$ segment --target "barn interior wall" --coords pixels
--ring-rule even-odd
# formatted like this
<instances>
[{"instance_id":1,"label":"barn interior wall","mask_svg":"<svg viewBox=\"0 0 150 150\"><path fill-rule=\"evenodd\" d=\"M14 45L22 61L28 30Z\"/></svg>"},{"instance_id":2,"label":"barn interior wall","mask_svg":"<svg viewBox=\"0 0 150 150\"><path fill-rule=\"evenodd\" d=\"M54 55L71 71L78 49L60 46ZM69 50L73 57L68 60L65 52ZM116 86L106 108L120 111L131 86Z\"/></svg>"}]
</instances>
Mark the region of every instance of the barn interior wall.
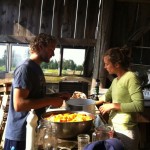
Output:
<instances>
[{"instance_id":1,"label":"barn interior wall","mask_svg":"<svg viewBox=\"0 0 150 150\"><path fill-rule=\"evenodd\" d=\"M0 18L1 22L0 27L0 42L8 41L9 42L13 42L13 38L16 38L17 36L21 37L25 37L34 36L42 32L51 34L58 38L77 39L82 41L80 42L75 42L79 45L84 40L91 39L91 42L87 41L85 44L92 43L92 40L95 40L95 33L97 22L99 10L99 0L91 1L93 0L78 0L80 1L74 0L43 0L45 1L39 0L20 0L22 1L16 0L12 1L8 0L2 0L0 3ZM68 45L71 45L72 41L68 42L66 39ZM60 40L61 44L66 43L62 40ZM11 38L6 38L6 36L14 36ZM24 40L23 42L29 42Z\"/></svg>"},{"instance_id":2,"label":"barn interior wall","mask_svg":"<svg viewBox=\"0 0 150 150\"><path fill-rule=\"evenodd\" d=\"M128 2L116 2L114 6L114 11L112 23L112 30L111 34L110 47L121 47L125 45L127 45L131 48L132 52L131 51L132 63L134 64L132 67L133 70L136 71L141 78L145 77L148 78L147 74L149 74L150 64L150 58L149 60L150 52L150 20L149 16L150 12L150 3L140 3L136 2L132 3Z\"/></svg>"},{"instance_id":3,"label":"barn interior wall","mask_svg":"<svg viewBox=\"0 0 150 150\"><path fill-rule=\"evenodd\" d=\"M88 0L88 5L86 0L79 0L77 12L77 0L55 0L55 8L54 5L54 0L44 0L42 4L42 0L12 0L1 0L0 3L0 42L28 43L32 37L36 35L40 32L50 33L56 36L59 40L59 45L72 46L90 46L95 47L97 40L95 35L97 27L99 10L100 10L99 3L100 0ZM144 49L142 48L136 49L135 46L143 46L150 47L149 40L150 42L150 35L148 31L149 25L150 3L135 2L128 1L114 0L113 17L112 21L108 23L112 24L111 36L108 47L122 46L126 44L132 43L134 47L132 51L133 59L134 63L144 65L150 65L150 61L148 57L150 52L150 49ZM147 31L143 30L143 34L139 29L147 26ZM88 67L85 69L90 69L89 73L93 74L89 65L85 64ZM138 32L139 31L141 36L134 38L134 35L139 35ZM90 65L92 63L91 56L86 56L91 59ZM94 47L90 49L94 52ZM87 10L87 20L86 17L86 8ZM75 18L78 20L75 22ZM142 59L140 58L142 53ZM94 56L92 51L92 56ZM88 54L91 55L91 52ZM104 26L103 24L100 25Z\"/></svg>"},{"instance_id":4,"label":"barn interior wall","mask_svg":"<svg viewBox=\"0 0 150 150\"><path fill-rule=\"evenodd\" d=\"M112 25L113 27L112 26L111 40L110 47L117 47L117 46L121 47L127 44L128 45L130 44L132 47L138 46L145 47L149 47L149 50L144 48L143 53L145 53L144 58L147 59L146 57L148 57L148 53L150 53L150 34L149 29L150 21L149 17L150 11L150 3L141 3L117 2L115 5L114 9L114 13ZM134 56L136 56L136 53L138 50L140 54L140 48L137 50L135 51L133 47L133 55ZM150 65L150 60L149 62L147 61L148 62L143 62L144 65ZM141 63L143 63L138 60L138 62L137 61L133 63ZM138 55L137 55L138 58L140 56ZM136 37L137 35L137 39Z\"/></svg>"}]
</instances>

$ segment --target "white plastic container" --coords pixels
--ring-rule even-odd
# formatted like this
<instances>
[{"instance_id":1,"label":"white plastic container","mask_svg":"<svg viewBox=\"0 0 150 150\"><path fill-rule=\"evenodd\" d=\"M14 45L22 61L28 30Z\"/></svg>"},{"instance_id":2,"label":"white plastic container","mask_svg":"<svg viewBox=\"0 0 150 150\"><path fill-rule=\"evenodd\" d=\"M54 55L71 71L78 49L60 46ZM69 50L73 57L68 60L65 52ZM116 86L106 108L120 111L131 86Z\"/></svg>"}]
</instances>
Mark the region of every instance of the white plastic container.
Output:
<instances>
[{"instance_id":1,"label":"white plastic container","mask_svg":"<svg viewBox=\"0 0 150 150\"><path fill-rule=\"evenodd\" d=\"M37 122L38 118L33 109L32 108L30 112L29 113L29 114L27 118L26 133L26 150L35 150L35 143L36 131L35 130L37 126Z\"/></svg>"}]
</instances>

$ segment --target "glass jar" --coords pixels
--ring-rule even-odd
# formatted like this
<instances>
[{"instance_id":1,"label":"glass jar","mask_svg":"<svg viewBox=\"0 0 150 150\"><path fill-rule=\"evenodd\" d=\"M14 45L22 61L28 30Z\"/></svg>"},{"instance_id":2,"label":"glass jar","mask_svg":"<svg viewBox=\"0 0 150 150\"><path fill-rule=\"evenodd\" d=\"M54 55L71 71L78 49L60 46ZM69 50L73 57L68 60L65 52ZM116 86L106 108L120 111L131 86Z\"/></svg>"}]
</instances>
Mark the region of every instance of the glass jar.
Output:
<instances>
[{"instance_id":1,"label":"glass jar","mask_svg":"<svg viewBox=\"0 0 150 150\"><path fill-rule=\"evenodd\" d=\"M36 144L36 150L53 150L57 149L57 139L56 134L55 130L56 131L54 127L52 127L51 123L49 121L41 119L39 123L39 126L37 128L37 132L36 139L37 137Z\"/></svg>"},{"instance_id":2,"label":"glass jar","mask_svg":"<svg viewBox=\"0 0 150 150\"><path fill-rule=\"evenodd\" d=\"M78 146L78 150L84 150L84 147L88 144L90 143L90 136L87 134L79 134L77 137Z\"/></svg>"},{"instance_id":3,"label":"glass jar","mask_svg":"<svg viewBox=\"0 0 150 150\"><path fill-rule=\"evenodd\" d=\"M44 150L57 150L57 140L56 133L54 128L50 128L45 130L45 134L43 140L43 144Z\"/></svg>"},{"instance_id":4,"label":"glass jar","mask_svg":"<svg viewBox=\"0 0 150 150\"><path fill-rule=\"evenodd\" d=\"M114 131L112 126L107 124L103 124L105 125L100 125L100 126L95 128L95 130L92 134L92 142L96 141L110 139L108 138L113 138Z\"/></svg>"}]
</instances>

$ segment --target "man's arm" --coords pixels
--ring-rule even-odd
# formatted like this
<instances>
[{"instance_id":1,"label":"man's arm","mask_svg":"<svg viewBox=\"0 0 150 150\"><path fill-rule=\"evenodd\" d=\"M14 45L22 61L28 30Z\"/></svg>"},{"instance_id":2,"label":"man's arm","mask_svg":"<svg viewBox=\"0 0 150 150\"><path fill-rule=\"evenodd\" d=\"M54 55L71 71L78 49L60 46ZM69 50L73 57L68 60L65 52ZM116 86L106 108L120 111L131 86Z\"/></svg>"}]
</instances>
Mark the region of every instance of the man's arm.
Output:
<instances>
[{"instance_id":1,"label":"man's arm","mask_svg":"<svg viewBox=\"0 0 150 150\"><path fill-rule=\"evenodd\" d=\"M57 97L46 97L38 99L34 100L36 99L29 99L27 98L29 93L29 90L27 89L23 89L15 88L14 91L14 95L13 99L14 107L15 111L28 111L32 109L36 109L44 107L51 105L55 107L61 107L62 103L63 105L64 96L67 99L69 99L70 94L65 94L65 96L63 95L62 97L61 95Z\"/></svg>"}]
</instances>

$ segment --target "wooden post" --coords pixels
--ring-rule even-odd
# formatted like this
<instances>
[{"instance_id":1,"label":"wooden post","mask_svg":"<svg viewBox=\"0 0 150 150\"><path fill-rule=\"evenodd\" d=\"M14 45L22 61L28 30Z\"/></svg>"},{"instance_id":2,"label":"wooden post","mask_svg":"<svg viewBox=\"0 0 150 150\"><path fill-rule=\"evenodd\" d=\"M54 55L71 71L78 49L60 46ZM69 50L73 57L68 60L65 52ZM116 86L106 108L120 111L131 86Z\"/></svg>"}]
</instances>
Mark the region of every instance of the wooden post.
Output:
<instances>
[{"instance_id":1,"label":"wooden post","mask_svg":"<svg viewBox=\"0 0 150 150\"><path fill-rule=\"evenodd\" d=\"M101 87L105 87L106 76L106 72L104 68L103 59L103 55L105 51L109 48L110 40L111 27L111 23L113 11L113 0L102 0L101 6L100 19L98 34L96 46L95 59L93 75L91 90L95 85L95 83L96 79L100 79L101 85Z\"/></svg>"}]
</instances>

